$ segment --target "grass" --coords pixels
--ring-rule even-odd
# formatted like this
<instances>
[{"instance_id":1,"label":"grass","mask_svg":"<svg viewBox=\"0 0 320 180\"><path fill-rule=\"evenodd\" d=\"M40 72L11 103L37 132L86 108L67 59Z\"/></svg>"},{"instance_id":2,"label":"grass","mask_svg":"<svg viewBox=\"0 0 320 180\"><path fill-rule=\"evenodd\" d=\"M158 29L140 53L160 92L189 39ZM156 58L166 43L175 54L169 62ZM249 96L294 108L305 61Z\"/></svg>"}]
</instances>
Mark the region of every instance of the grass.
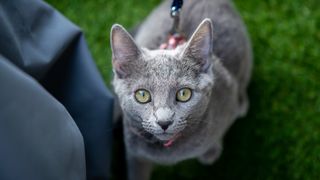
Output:
<instances>
[{"instance_id":1,"label":"grass","mask_svg":"<svg viewBox=\"0 0 320 180\"><path fill-rule=\"evenodd\" d=\"M320 179L320 8L318 0L307 0L303 1L293 0L289 1L275 0L256 1L252 0L234 0L248 28L252 42L255 56L253 76L249 91L251 106L248 116L237 121L232 127L225 138L225 149L221 158L213 166L203 166L194 160L189 160L170 167L157 167L152 178L156 180L165 179L243 179L247 180L254 179ZM90 49L107 84L110 82L111 66L110 60L111 54L108 35L112 24L117 22L122 24L126 27L131 27L140 22L161 0L136 1L130 0L123 1L109 0L71 0L67 1L53 0L47 1L84 30Z\"/></svg>"}]
</instances>

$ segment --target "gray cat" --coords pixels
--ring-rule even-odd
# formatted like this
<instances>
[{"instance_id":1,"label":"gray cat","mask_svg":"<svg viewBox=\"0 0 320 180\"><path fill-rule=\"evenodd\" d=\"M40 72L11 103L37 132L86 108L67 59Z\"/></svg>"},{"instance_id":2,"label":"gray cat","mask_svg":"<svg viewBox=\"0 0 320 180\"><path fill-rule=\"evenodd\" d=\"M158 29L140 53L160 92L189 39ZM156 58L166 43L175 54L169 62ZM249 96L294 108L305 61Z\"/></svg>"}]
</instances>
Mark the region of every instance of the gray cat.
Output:
<instances>
[{"instance_id":1,"label":"gray cat","mask_svg":"<svg viewBox=\"0 0 320 180\"><path fill-rule=\"evenodd\" d=\"M229 0L185 0L184 6L181 12L180 29L188 39L187 43L179 46L174 50L159 50L160 43L165 42L171 28L172 20L169 14L171 0L163 2L141 25L133 39L121 25L113 25L111 32L111 43L113 54L112 60L114 75L113 84L115 92L118 96L123 115L124 135L127 154L129 179L135 179L140 180L149 179L153 163L168 164L173 164L186 159L197 158L201 163L211 164L218 158L222 150L222 139L226 131L237 118L245 115L248 108L248 102L246 90L251 75L252 57L251 46L243 23L240 17Z\"/></svg>"}]
</instances>

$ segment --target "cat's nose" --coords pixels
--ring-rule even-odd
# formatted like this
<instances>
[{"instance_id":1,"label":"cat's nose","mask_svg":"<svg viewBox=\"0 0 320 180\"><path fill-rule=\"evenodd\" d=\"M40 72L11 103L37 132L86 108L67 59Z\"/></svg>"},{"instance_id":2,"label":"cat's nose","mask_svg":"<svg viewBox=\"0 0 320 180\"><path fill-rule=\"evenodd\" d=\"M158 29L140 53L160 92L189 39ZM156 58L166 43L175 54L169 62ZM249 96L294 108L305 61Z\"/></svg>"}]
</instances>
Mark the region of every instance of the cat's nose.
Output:
<instances>
[{"instance_id":1,"label":"cat's nose","mask_svg":"<svg viewBox=\"0 0 320 180\"><path fill-rule=\"evenodd\" d=\"M169 126L174 122L170 120L166 121L159 121L157 122L161 128L165 131L167 130Z\"/></svg>"}]
</instances>

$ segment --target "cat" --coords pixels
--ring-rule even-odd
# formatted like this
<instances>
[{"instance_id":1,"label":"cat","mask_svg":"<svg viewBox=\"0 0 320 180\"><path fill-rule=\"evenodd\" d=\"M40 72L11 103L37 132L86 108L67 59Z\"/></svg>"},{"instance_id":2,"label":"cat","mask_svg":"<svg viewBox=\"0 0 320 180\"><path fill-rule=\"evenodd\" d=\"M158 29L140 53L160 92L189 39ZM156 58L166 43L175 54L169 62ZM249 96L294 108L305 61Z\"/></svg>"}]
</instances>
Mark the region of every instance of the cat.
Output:
<instances>
[{"instance_id":1,"label":"cat","mask_svg":"<svg viewBox=\"0 0 320 180\"><path fill-rule=\"evenodd\" d=\"M165 42L171 28L172 22L169 12L171 1L167 0L154 10L140 26L133 38L121 25L115 24L111 30L112 61L114 76L112 84L122 110L123 116L124 139L126 148L128 165L128 178L132 180L138 179L140 180L149 179L153 164L173 164L191 158L197 158L202 164L211 164L220 156L222 149L222 139L227 130L237 118L246 115L249 104L246 91L250 79L252 66L252 53L250 41L244 24L230 0L185 0L180 19L180 29L188 41L173 50L158 49L161 43Z\"/></svg>"}]
</instances>

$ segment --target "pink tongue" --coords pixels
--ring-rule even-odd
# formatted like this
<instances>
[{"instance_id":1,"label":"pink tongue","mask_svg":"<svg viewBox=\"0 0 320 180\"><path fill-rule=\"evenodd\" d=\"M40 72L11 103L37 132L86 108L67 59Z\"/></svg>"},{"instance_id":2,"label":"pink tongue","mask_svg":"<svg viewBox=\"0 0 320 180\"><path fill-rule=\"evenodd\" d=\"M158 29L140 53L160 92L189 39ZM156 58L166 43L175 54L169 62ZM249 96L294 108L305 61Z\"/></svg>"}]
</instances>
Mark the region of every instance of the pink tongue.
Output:
<instances>
[{"instance_id":1,"label":"pink tongue","mask_svg":"<svg viewBox=\"0 0 320 180\"><path fill-rule=\"evenodd\" d=\"M167 142L162 145L165 147L170 147L173 143L175 139L176 138L173 138L171 139Z\"/></svg>"},{"instance_id":2,"label":"pink tongue","mask_svg":"<svg viewBox=\"0 0 320 180\"><path fill-rule=\"evenodd\" d=\"M170 139L165 143L162 145L167 148L171 146L176 139L180 136L180 134L176 134L175 136Z\"/></svg>"}]
</instances>

